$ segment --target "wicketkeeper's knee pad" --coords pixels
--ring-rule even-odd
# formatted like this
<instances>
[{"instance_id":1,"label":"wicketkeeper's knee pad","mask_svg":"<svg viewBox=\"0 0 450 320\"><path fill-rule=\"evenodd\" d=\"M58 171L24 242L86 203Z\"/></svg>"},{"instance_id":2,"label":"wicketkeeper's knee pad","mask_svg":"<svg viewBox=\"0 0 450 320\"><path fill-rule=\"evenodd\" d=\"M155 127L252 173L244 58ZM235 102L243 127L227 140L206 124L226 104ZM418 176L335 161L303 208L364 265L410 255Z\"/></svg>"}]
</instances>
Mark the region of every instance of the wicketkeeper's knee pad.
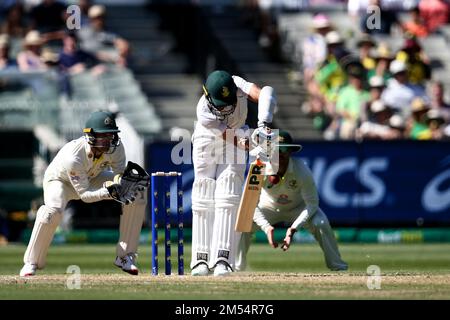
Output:
<instances>
[{"instance_id":1,"label":"wicketkeeper's knee pad","mask_svg":"<svg viewBox=\"0 0 450 320\"><path fill-rule=\"evenodd\" d=\"M47 253L55 232L62 219L62 210L58 208L55 208L43 205L38 210L35 222L28 246L24 256L24 263L36 264L40 270L45 267Z\"/></svg>"},{"instance_id":2,"label":"wicketkeeper's knee pad","mask_svg":"<svg viewBox=\"0 0 450 320\"><path fill-rule=\"evenodd\" d=\"M191 268L193 268L200 263L208 263L209 259L212 230L214 219L214 196L216 185L216 180L209 178L196 178L193 184L192 193L192 212L193 216L192 233L192 251Z\"/></svg>"},{"instance_id":3,"label":"wicketkeeper's knee pad","mask_svg":"<svg viewBox=\"0 0 450 320\"><path fill-rule=\"evenodd\" d=\"M137 252L141 231L145 216L145 212L147 200L146 193L144 192L139 192L139 194L134 202L128 205L122 205L122 214L120 218L120 228L119 226L120 236L116 249L116 255L122 258L128 254Z\"/></svg>"}]
</instances>

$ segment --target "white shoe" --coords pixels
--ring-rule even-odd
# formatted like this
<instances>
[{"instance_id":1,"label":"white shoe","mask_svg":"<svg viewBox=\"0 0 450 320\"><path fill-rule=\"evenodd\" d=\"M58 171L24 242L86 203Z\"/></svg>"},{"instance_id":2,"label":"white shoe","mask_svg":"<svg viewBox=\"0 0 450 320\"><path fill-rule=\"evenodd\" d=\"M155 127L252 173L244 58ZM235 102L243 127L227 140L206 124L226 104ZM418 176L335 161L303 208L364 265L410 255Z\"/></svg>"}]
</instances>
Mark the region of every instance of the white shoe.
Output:
<instances>
[{"instance_id":1,"label":"white shoe","mask_svg":"<svg viewBox=\"0 0 450 320\"><path fill-rule=\"evenodd\" d=\"M214 276L226 276L231 275L232 271L233 272L231 268L226 262L220 261L216 264L215 270L214 268Z\"/></svg>"},{"instance_id":2,"label":"white shoe","mask_svg":"<svg viewBox=\"0 0 450 320\"><path fill-rule=\"evenodd\" d=\"M36 264L32 264L26 263L22 268L20 272L20 276L23 277L33 276L36 274L37 266Z\"/></svg>"},{"instance_id":3,"label":"white shoe","mask_svg":"<svg viewBox=\"0 0 450 320\"><path fill-rule=\"evenodd\" d=\"M132 275L138 275L139 271L136 265L135 264L135 255L134 253L130 253L125 256L126 257L120 258L121 257L116 257L114 264L115 265L123 270L123 271L128 273Z\"/></svg>"},{"instance_id":4,"label":"white shoe","mask_svg":"<svg viewBox=\"0 0 450 320\"><path fill-rule=\"evenodd\" d=\"M209 269L206 263L201 263L199 264L191 270L191 275L194 276L207 276L209 273Z\"/></svg>"}]
</instances>

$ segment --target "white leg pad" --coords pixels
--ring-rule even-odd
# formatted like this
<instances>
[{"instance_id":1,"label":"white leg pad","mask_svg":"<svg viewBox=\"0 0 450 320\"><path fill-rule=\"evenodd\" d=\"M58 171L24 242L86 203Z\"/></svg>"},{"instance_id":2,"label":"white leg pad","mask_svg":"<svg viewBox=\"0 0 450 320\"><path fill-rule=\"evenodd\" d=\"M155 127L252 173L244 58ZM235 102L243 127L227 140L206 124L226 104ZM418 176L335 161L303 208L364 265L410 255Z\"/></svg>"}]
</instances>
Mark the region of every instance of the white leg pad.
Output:
<instances>
[{"instance_id":1,"label":"white leg pad","mask_svg":"<svg viewBox=\"0 0 450 320\"><path fill-rule=\"evenodd\" d=\"M212 231L214 220L214 194L216 187L216 180L209 178L196 178L193 184L192 193L192 215L193 219L192 226L192 249L191 268L193 268L201 262L209 263L210 249Z\"/></svg>"},{"instance_id":2,"label":"white leg pad","mask_svg":"<svg viewBox=\"0 0 450 320\"><path fill-rule=\"evenodd\" d=\"M146 205L146 193L141 191L136 200L131 204L122 206L122 214L120 218L120 228L119 226L120 235L116 250L117 257L124 258L128 254L132 253L135 254L138 248L142 226L144 221Z\"/></svg>"},{"instance_id":3,"label":"white leg pad","mask_svg":"<svg viewBox=\"0 0 450 320\"><path fill-rule=\"evenodd\" d=\"M234 264L237 242L239 235L234 229L235 225L236 217L242 191L243 181L241 177L234 173L225 173L218 178L217 183L215 197L215 215L212 242L212 250L210 262L210 268L213 268L217 262L221 260L226 262L234 269Z\"/></svg>"},{"instance_id":4,"label":"white leg pad","mask_svg":"<svg viewBox=\"0 0 450 320\"><path fill-rule=\"evenodd\" d=\"M26 251L24 255L24 264L36 264L39 270L45 267L47 254L50 245L54 236L54 234L62 218L62 213L60 209L49 207L43 204L38 210L35 222L29 243Z\"/></svg>"}]
</instances>

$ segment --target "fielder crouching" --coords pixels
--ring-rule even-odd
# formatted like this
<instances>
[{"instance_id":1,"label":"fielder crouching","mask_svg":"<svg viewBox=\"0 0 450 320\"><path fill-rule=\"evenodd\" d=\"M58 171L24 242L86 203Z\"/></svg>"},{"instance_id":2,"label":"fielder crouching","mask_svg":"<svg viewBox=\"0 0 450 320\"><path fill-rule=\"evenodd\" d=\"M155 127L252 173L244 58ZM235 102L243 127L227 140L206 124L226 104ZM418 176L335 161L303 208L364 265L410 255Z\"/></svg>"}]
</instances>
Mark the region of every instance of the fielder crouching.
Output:
<instances>
[{"instance_id":1,"label":"fielder crouching","mask_svg":"<svg viewBox=\"0 0 450 320\"><path fill-rule=\"evenodd\" d=\"M288 250L295 232L302 227L307 229L315 238L319 244L324 254L326 264L329 269L334 271L347 270L349 266L341 258L333 231L326 216L319 207L319 198L312 174L302 160L290 157L292 153L300 151L302 147L294 144L288 132L279 130L279 167L277 175L266 176L258 205L255 211L252 232L260 228L266 233L269 244L274 248L279 247L274 238L274 223L286 222L290 224L281 247L284 251ZM250 246L252 233L242 233L240 240L236 258L236 270L241 271L245 270L247 263L246 256Z\"/></svg>"},{"instance_id":2,"label":"fielder crouching","mask_svg":"<svg viewBox=\"0 0 450 320\"><path fill-rule=\"evenodd\" d=\"M37 269L45 268L47 253L56 229L60 223L66 206L70 200L79 199L87 203L113 199L123 204L120 220L120 236L116 250L117 256L114 264L129 274L137 275L136 256L140 233L145 215L146 197L144 190L148 187L149 182L148 175L136 176L126 179L132 175L126 163L124 147L121 143L118 135L119 131L112 113L104 111L98 111L92 113L86 123L84 130L84 136L69 142L60 150L46 170L43 183L44 203L37 212L36 218L32 233L27 249L24 255L24 265L20 272L20 276L30 276L35 275Z\"/></svg>"}]
</instances>

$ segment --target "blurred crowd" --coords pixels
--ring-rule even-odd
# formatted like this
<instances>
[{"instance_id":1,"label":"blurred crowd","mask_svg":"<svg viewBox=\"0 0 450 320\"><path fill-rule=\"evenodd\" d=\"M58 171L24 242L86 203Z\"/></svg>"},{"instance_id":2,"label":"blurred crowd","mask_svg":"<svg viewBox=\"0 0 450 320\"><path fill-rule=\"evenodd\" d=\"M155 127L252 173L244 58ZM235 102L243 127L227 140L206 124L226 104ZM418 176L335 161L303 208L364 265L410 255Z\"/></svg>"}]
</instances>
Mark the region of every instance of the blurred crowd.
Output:
<instances>
[{"instance_id":1,"label":"blurred crowd","mask_svg":"<svg viewBox=\"0 0 450 320\"><path fill-rule=\"evenodd\" d=\"M442 27L449 23L450 7L449 2L441 0L404 1L350 0L348 4L349 18L354 19L360 30L356 33L357 41L356 47L349 49L346 45L346 38L336 30L326 14L318 13L313 17L313 30L309 36L305 38L302 45L303 59L303 77L308 94L308 101L303 106L303 111L313 117L315 126L322 131L326 139L402 139L433 140L450 139L450 104L445 101L444 84L433 78L430 62L421 45L419 39L436 33ZM380 40L377 35L391 35L394 27L403 37L401 49L394 52L387 42ZM381 12L379 25L375 28L370 27L372 17L367 12L367 5L377 5ZM397 12L407 9L410 18L404 22L398 19ZM408 2L409 8L403 7Z\"/></svg>"},{"instance_id":2,"label":"blurred crowd","mask_svg":"<svg viewBox=\"0 0 450 320\"><path fill-rule=\"evenodd\" d=\"M60 79L61 88L62 92L70 96L71 92L69 77L74 74L88 71L94 74L100 74L105 71L108 65L116 65L120 67L126 67L129 59L130 47L126 40L108 29L105 24L106 10L103 5L97 5L89 0L70 1L78 5L80 15L76 16L77 11L67 10L68 4L62 1L50 0L4 0L0 5L0 76L18 72L22 73L54 71Z\"/></svg>"}]
</instances>

